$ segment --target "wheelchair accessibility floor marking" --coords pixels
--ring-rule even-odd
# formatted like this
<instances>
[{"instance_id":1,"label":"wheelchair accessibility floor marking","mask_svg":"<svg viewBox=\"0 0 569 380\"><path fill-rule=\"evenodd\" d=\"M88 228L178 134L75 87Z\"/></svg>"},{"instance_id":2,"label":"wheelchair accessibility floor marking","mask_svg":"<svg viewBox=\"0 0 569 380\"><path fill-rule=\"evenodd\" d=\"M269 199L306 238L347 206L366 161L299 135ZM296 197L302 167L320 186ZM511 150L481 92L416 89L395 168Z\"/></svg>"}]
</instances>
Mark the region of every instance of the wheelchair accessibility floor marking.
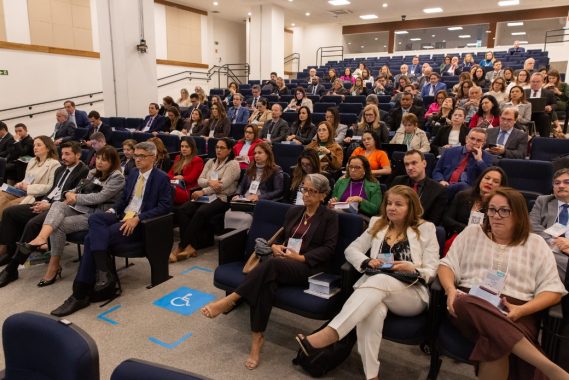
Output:
<instances>
[{"instance_id":1,"label":"wheelchair accessibility floor marking","mask_svg":"<svg viewBox=\"0 0 569 380\"><path fill-rule=\"evenodd\" d=\"M188 333L181 338L176 341L172 343L167 343L153 337L149 337L148 340L151 342L166 348L169 349L173 349L175 348L192 336L192 333Z\"/></svg>"},{"instance_id":2,"label":"wheelchair accessibility floor marking","mask_svg":"<svg viewBox=\"0 0 569 380\"><path fill-rule=\"evenodd\" d=\"M112 325L117 325L120 324L116 321L106 317L109 314L113 312L121 307L121 305L119 304L104 312L98 315L97 318Z\"/></svg>"},{"instance_id":3,"label":"wheelchair accessibility floor marking","mask_svg":"<svg viewBox=\"0 0 569 380\"><path fill-rule=\"evenodd\" d=\"M207 272L213 272L211 269L203 267L197 266L193 266L181 272L180 274L186 274L194 270L199 270Z\"/></svg>"},{"instance_id":4,"label":"wheelchair accessibility floor marking","mask_svg":"<svg viewBox=\"0 0 569 380\"><path fill-rule=\"evenodd\" d=\"M215 296L198 290L186 287L180 287L174 291L165 295L159 299L154 301L153 305L184 316L188 316L215 299Z\"/></svg>"}]
</instances>

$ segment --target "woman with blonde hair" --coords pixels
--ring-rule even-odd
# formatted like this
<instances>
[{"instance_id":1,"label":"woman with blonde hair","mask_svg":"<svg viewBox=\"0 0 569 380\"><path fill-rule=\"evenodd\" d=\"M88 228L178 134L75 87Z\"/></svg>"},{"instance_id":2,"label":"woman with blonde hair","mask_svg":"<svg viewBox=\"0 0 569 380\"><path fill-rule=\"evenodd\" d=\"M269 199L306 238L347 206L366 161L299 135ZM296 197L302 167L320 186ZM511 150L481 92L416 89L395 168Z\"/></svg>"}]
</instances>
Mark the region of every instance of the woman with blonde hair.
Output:
<instances>
[{"instance_id":1,"label":"woman with blonde hair","mask_svg":"<svg viewBox=\"0 0 569 380\"><path fill-rule=\"evenodd\" d=\"M180 97L177 101L178 105L181 107L190 107L191 105L191 103L189 93L187 89L186 88L182 88L180 91Z\"/></svg>"},{"instance_id":2,"label":"woman with blonde hair","mask_svg":"<svg viewBox=\"0 0 569 380\"><path fill-rule=\"evenodd\" d=\"M381 122L379 110L377 106L373 104L368 104L364 109L362 113L362 118L360 122L351 129L348 133L352 134L344 139L345 143L349 144L353 141L360 141L364 131L373 131L379 136L382 143L387 143L389 140L389 131L385 123Z\"/></svg>"}]
</instances>

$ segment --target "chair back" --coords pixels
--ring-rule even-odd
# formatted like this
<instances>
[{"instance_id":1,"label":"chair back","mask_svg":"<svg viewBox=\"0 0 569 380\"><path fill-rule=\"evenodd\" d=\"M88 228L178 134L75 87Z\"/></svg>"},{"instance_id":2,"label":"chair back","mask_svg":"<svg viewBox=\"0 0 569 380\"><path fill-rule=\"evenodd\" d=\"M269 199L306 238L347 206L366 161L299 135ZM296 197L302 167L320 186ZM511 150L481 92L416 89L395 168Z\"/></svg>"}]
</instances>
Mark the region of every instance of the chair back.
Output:
<instances>
[{"instance_id":1,"label":"chair back","mask_svg":"<svg viewBox=\"0 0 569 380\"><path fill-rule=\"evenodd\" d=\"M275 143L272 147L275 158L276 164L280 166L284 171L290 174L290 167L296 165L298 158L304 149L304 145L291 144L287 144Z\"/></svg>"},{"instance_id":2,"label":"chair back","mask_svg":"<svg viewBox=\"0 0 569 380\"><path fill-rule=\"evenodd\" d=\"M268 240L277 230L283 226L285 218L286 212L293 206L288 204L274 202L265 200L261 200L256 204L253 216L253 222L249 230L244 255L244 259L247 259L253 251L255 246L255 239L261 237Z\"/></svg>"},{"instance_id":3,"label":"chair back","mask_svg":"<svg viewBox=\"0 0 569 380\"><path fill-rule=\"evenodd\" d=\"M157 379L164 380L186 380L203 379L203 378L189 372L163 365L158 364L136 359L127 359L120 364L113 372L110 379L113 380L153 380Z\"/></svg>"},{"instance_id":4,"label":"chair back","mask_svg":"<svg viewBox=\"0 0 569 380\"><path fill-rule=\"evenodd\" d=\"M551 161L556 158L563 155L569 153L569 139L563 139L540 137L535 137L532 142L530 157L531 160Z\"/></svg>"},{"instance_id":5,"label":"chair back","mask_svg":"<svg viewBox=\"0 0 569 380\"><path fill-rule=\"evenodd\" d=\"M6 166L7 162L5 158L1 157L0 158L0 185L2 185L6 179Z\"/></svg>"},{"instance_id":6,"label":"chair back","mask_svg":"<svg viewBox=\"0 0 569 380\"><path fill-rule=\"evenodd\" d=\"M550 194L552 189L553 173L553 166L551 162L547 161L512 159L505 158L498 161L498 165L507 173L509 186L523 192L528 192L535 193L539 195Z\"/></svg>"}]
</instances>

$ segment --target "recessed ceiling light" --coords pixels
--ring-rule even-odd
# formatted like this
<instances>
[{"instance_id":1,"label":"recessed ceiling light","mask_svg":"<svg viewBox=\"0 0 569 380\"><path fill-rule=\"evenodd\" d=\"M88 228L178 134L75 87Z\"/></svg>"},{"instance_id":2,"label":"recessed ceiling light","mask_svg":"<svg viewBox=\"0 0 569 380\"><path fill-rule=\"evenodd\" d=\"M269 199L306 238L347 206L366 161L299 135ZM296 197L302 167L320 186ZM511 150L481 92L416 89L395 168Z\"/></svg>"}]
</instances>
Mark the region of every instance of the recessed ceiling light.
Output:
<instances>
[{"instance_id":1,"label":"recessed ceiling light","mask_svg":"<svg viewBox=\"0 0 569 380\"><path fill-rule=\"evenodd\" d=\"M387 3L383 3L382 6L383 8L387 8L388 6L388 4Z\"/></svg>"},{"instance_id":2,"label":"recessed ceiling light","mask_svg":"<svg viewBox=\"0 0 569 380\"><path fill-rule=\"evenodd\" d=\"M518 41L520 45L521 44L528 44L528 41L524 41L526 40L522 41Z\"/></svg>"},{"instance_id":3,"label":"recessed ceiling light","mask_svg":"<svg viewBox=\"0 0 569 380\"><path fill-rule=\"evenodd\" d=\"M362 45L359 47L363 49L363 48L366 46Z\"/></svg>"},{"instance_id":4,"label":"recessed ceiling light","mask_svg":"<svg viewBox=\"0 0 569 380\"><path fill-rule=\"evenodd\" d=\"M377 41L378 39L378 37L375 37L374 40Z\"/></svg>"},{"instance_id":5,"label":"recessed ceiling light","mask_svg":"<svg viewBox=\"0 0 569 380\"><path fill-rule=\"evenodd\" d=\"M399 35L408 34L408 31L404 31L404 30L402 31L395 31L394 33Z\"/></svg>"},{"instance_id":6,"label":"recessed ceiling light","mask_svg":"<svg viewBox=\"0 0 569 380\"><path fill-rule=\"evenodd\" d=\"M526 32L512 32L511 35L513 36L517 36L526 35Z\"/></svg>"},{"instance_id":7,"label":"recessed ceiling light","mask_svg":"<svg viewBox=\"0 0 569 380\"><path fill-rule=\"evenodd\" d=\"M349 42L348 41L348 45L351 45L353 43Z\"/></svg>"},{"instance_id":8,"label":"recessed ceiling light","mask_svg":"<svg viewBox=\"0 0 569 380\"><path fill-rule=\"evenodd\" d=\"M457 26L455 27L448 27L447 30L452 31L463 30L463 27Z\"/></svg>"},{"instance_id":9,"label":"recessed ceiling light","mask_svg":"<svg viewBox=\"0 0 569 380\"><path fill-rule=\"evenodd\" d=\"M400 42L397 44L401 45L403 43Z\"/></svg>"},{"instance_id":10,"label":"recessed ceiling light","mask_svg":"<svg viewBox=\"0 0 569 380\"><path fill-rule=\"evenodd\" d=\"M443 12L443 9L439 7L435 7L433 8L429 8L423 9L423 12L429 14L435 13L439 13Z\"/></svg>"},{"instance_id":11,"label":"recessed ceiling light","mask_svg":"<svg viewBox=\"0 0 569 380\"><path fill-rule=\"evenodd\" d=\"M288 0L289 2L293 2L293 0Z\"/></svg>"},{"instance_id":12,"label":"recessed ceiling light","mask_svg":"<svg viewBox=\"0 0 569 380\"><path fill-rule=\"evenodd\" d=\"M335 6L348 5L350 4L350 1L346 0L329 0L328 3Z\"/></svg>"},{"instance_id":13,"label":"recessed ceiling light","mask_svg":"<svg viewBox=\"0 0 569 380\"><path fill-rule=\"evenodd\" d=\"M442 40L443 43L446 43L446 40Z\"/></svg>"},{"instance_id":14,"label":"recessed ceiling light","mask_svg":"<svg viewBox=\"0 0 569 380\"><path fill-rule=\"evenodd\" d=\"M220 4L216 1L214 2L213 3L214 6L218 6Z\"/></svg>"},{"instance_id":15,"label":"recessed ceiling light","mask_svg":"<svg viewBox=\"0 0 569 380\"><path fill-rule=\"evenodd\" d=\"M524 24L524 22L508 22L507 25L509 27L519 26L523 26Z\"/></svg>"},{"instance_id":16,"label":"recessed ceiling light","mask_svg":"<svg viewBox=\"0 0 569 380\"><path fill-rule=\"evenodd\" d=\"M432 38L436 37L435 33L434 35L433 33Z\"/></svg>"},{"instance_id":17,"label":"recessed ceiling light","mask_svg":"<svg viewBox=\"0 0 569 380\"><path fill-rule=\"evenodd\" d=\"M250 12L248 12L248 16L251 16L253 14Z\"/></svg>"},{"instance_id":18,"label":"recessed ceiling light","mask_svg":"<svg viewBox=\"0 0 569 380\"><path fill-rule=\"evenodd\" d=\"M382 46L385 48L387 48L387 45Z\"/></svg>"},{"instance_id":19,"label":"recessed ceiling light","mask_svg":"<svg viewBox=\"0 0 569 380\"><path fill-rule=\"evenodd\" d=\"M419 38L410 38L410 41L420 41L423 39Z\"/></svg>"},{"instance_id":20,"label":"recessed ceiling light","mask_svg":"<svg viewBox=\"0 0 569 380\"><path fill-rule=\"evenodd\" d=\"M295 27L293 26L297 25L295 23L291 23L291 26Z\"/></svg>"},{"instance_id":21,"label":"recessed ceiling light","mask_svg":"<svg viewBox=\"0 0 569 380\"><path fill-rule=\"evenodd\" d=\"M477 46L477 43L467 43L466 46Z\"/></svg>"},{"instance_id":22,"label":"recessed ceiling light","mask_svg":"<svg viewBox=\"0 0 569 380\"><path fill-rule=\"evenodd\" d=\"M487 30L486 29L485 33L489 34L493 32L491 30Z\"/></svg>"},{"instance_id":23,"label":"recessed ceiling light","mask_svg":"<svg viewBox=\"0 0 569 380\"><path fill-rule=\"evenodd\" d=\"M368 14L366 15L361 15L360 18L364 20L366 20L377 19L378 17L377 15L373 14Z\"/></svg>"},{"instance_id":24,"label":"recessed ceiling light","mask_svg":"<svg viewBox=\"0 0 569 380\"><path fill-rule=\"evenodd\" d=\"M460 35L457 37L464 39L471 38L471 35Z\"/></svg>"},{"instance_id":25,"label":"recessed ceiling light","mask_svg":"<svg viewBox=\"0 0 569 380\"><path fill-rule=\"evenodd\" d=\"M498 6L503 6L501 7L508 6L519 5L519 0L505 0L501 1L498 1Z\"/></svg>"},{"instance_id":26,"label":"recessed ceiling light","mask_svg":"<svg viewBox=\"0 0 569 380\"><path fill-rule=\"evenodd\" d=\"M306 12L305 15L306 16L310 16L310 12Z\"/></svg>"},{"instance_id":27,"label":"recessed ceiling light","mask_svg":"<svg viewBox=\"0 0 569 380\"><path fill-rule=\"evenodd\" d=\"M426 45L421 48L425 49L433 49L434 47L430 45Z\"/></svg>"}]
</instances>

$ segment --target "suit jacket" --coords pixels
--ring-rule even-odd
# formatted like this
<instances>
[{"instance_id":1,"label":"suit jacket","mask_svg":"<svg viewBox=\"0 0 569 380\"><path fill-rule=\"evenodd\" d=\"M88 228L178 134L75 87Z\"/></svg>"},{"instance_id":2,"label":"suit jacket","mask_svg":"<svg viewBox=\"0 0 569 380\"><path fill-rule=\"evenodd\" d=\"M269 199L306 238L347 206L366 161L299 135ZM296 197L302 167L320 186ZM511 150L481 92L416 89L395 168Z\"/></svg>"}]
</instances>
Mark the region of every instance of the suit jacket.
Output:
<instances>
[{"instance_id":1,"label":"suit jacket","mask_svg":"<svg viewBox=\"0 0 569 380\"><path fill-rule=\"evenodd\" d=\"M423 98L427 96L431 96L429 94L430 92L431 84L432 83L428 82L423 85L421 92L421 95ZM446 84L441 82L438 82L435 86L434 95L432 96L435 96L437 92L442 90L446 90L447 88Z\"/></svg>"},{"instance_id":2,"label":"suit jacket","mask_svg":"<svg viewBox=\"0 0 569 380\"><path fill-rule=\"evenodd\" d=\"M443 220L443 224L448 236L461 232L467 227L473 205L473 202L471 198L471 189L467 189L461 191L456 194L448 209L444 214Z\"/></svg>"},{"instance_id":3,"label":"suit jacket","mask_svg":"<svg viewBox=\"0 0 569 380\"><path fill-rule=\"evenodd\" d=\"M325 86L321 84L318 84L316 87L316 95L321 96L325 95L326 91L327 93ZM314 87L314 85L310 84L307 89L306 92L307 95L313 95Z\"/></svg>"},{"instance_id":4,"label":"suit jacket","mask_svg":"<svg viewBox=\"0 0 569 380\"><path fill-rule=\"evenodd\" d=\"M548 105L552 107L553 111L555 111L557 107L555 99L554 94L553 92L547 89L541 89L541 98L545 98L546 100L546 105ZM525 89L524 91L527 99L529 100L533 91L533 90L529 89ZM538 113L536 112L532 110L532 113Z\"/></svg>"},{"instance_id":5,"label":"suit jacket","mask_svg":"<svg viewBox=\"0 0 569 380\"><path fill-rule=\"evenodd\" d=\"M391 131L396 131L400 126L403 115L402 107L396 107L390 111L389 117L387 123ZM416 115L418 119L419 127L421 129L424 121L424 114L425 112L423 107L419 107L415 105L412 105L409 112Z\"/></svg>"},{"instance_id":6,"label":"suit jacket","mask_svg":"<svg viewBox=\"0 0 569 380\"><path fill-rule=\"evenodd\" d=\"M92 213L96 210L107 211L120 197L125 184L125 179L120 169L110 173L110 174L105 181L100 181L102 187L100 191L87 194L77 194L76 199L76 206L81 207L81 211ZM93 181L96 170L94 169L89 172L87 179L87 181Z\"/></svg>"},{"instance_id":7,"label":"suit jacket","mask_svg":"<svg viewBox=\"0 0 569 380\"><path fill-rule=\"evenodd\" d=\"M270 132L271 136L271 143L281 142L286 139L289 134L289 127L287 122L284 119L280 118L273 126L273 120L268 120L264 125L260 133L260 139L267 139L267 136Z\"/></svg>"},{"instance_id":8,"label":"suit jacket","mask_svg":"<svg viewBox=\"0 0 569 380\"><path fill-rule=\"evenodd\" d=\"M453 173L466 153L466 148L462 146L450 148L445 150L438 161L432 175L432 178L437 181L448 181ZM469 153L469 159L465 169L458 182L464 182L470 185L474 184L477 178L485 169L493 164L495 157L486 151L482 151L482 161L476 161L471 153Z\"/></svg>"},{"instance_id":9,"label":"suit jacket","mask_svg":"<svg viewBox=\"0 0 569 380\"><path fill-rule=\"evenodd\" d=\"M156 131L157 132L164 131L165 119L165 117L158 114L157 114L151 122L149 130L144 132L152 132ZM152 117L149 115L147 115L144 120L137 128L138 131L143 131L149 121Z\"/></svg>"},{"instance_id":10,"label":"suit jacket","mask_svg":"<svg viewBox=\"0 0 569 380\"><path fill-rule=\"evenodd\" d=\"M64 193L72 190L76 188L80 181L88 175L89 171L87 167L84 163L80 161L76 167L71 172L63 185L60 198L58 199L54 199L51 201L61 201L65 200ZM41 200L49 201L48 196L57 186L61 178L67 167L60 165L55 171L53 185L43 197L41 197Z\"/></svg>"},{"instance_id":11,"label":"suit jacket","mask_svg":"<svg viewBox=\"0 0 569 380\"><path fill-rule=\"evenodd\" d=\"M205 126L202 132L204 136L209 136L211 130L213 129L214 133L213 137L218 138L229 137L231 129L230 121L227 117L219 121L216 121L213 119L209 119L209 122Z\"/></svg>"},{"instance_id":12,"label":"suit jacket","mask_svg":"<svg viewBox=\"0 0 569 380\"><path fill-rule=\"evenodd\" d=\"M28 135L23 139L22 139L17 142L15 142L8 147L8 156L6 157L8 162L16 161L19 157L26 156L34 156L33 149L33 138Z\"/></svg>"},{"instance_id":13,"label":"suit jacket","mask_svg":"<svg viewBox=\"0 0 569 380\"><path fill-rule=\"evenodd\" d=\"M414 76L418 77L421 76L422 72L422 65L420 64L415 65L411 64L409 64L408 67L408 72L414 74Z\"/></svg>"},{"instance_id":14,"label":"suit jacket","mask_svg":"<svg viewBox=\"0 0 569 380\"><path fill-rule=\"evenodd\" d=\"M329 209L321 204L312 218L311 225L304 237L301 252L305 257L305 264L309 266L311 273L326 272L331 267L332 261L336 246L339 232L339 218L337 213ZM296 227L305 213L305 206L296 206L290 208L285 215L284 228L284 237L282 242L286 243L293 234Z\"/></svg>"},{"instance_id":15,"label":"suit jacket","mask_svg":"<svg viewBox=\"0 0 569 380\"><path fill-rule=\"evenodd\" d=\"M9 154L10 148L14 143L14 139L12 135L8 132L0 141L0 157L2 157L7 158Z\"/></svg>"},{"instance_id":16,"label":"suit jacket","mask_svg":"<svg viewBox=\"0 0 569 380\"><path fill-rule=\"evenodd\" d=\"M424 210L423 219L431 222L436 225L441 224L444 212L447 205L447 194L446 189L442 185L430 178L426 177L422 185L420 185L418 194ZM405 185L411 187L413 186L413 182L408 175L401 175L394 178L390 185L390 187L397 185Z\"/></svg>"},{"instance_id":17,"label":"suit jacket","mask_svg":"<svg viewBox=\"0 0 569 380\"><path fill-rule=\"evenodd\" d=\"M438 131L435 137L431 143L431 152L437 156L441 153L441 148L449 143L449 138L452 126L444 124ZM460 127L459 136L459 141L461 145L465 145L466 141L466 137L468 134L470 129L464 124Z\"/></svg>"},{"instance_id":18,"label":"suit jacket","mask_svg":"<svg viewBox=\"0 0 569 380\"><path fill-rule=\"evenodd\" d=\"M62 143L67 141L72 140L75 134L76 125L72 122L68 120L62 124L58 123L56 123L55 128L55 133L53 139L54 140L62 139Z\"/></svg>"},{"instance_id":19,"label":"suit jacket","mask_svg":"<svg viewBox=\"0 0 569 380\"><path fill-rule=\"evenodd\" d=\"M238 107L240 108L230 107L227 113L227 117L230 121L230 123L235 124L247 124L247 123L249 116L249 110L245 107Z\"/></svg>"},{"instance_id":20,"label":"suit jacket","mask_svg":"<svg viewBox=\"0 0 569 380\"><path fill-rule=\"evenodd\" d=\"M283 172L281 168L277 165L276 169L270 177L261 181L258 188L258 193L259 199L276 200L282 197L283 193ZM248 191L253 180L252 178L247 175L244 175L240 182L236 192L236 194L246 196L248 195Z\"/></svg>"},{"instance_id":21,"label":"suit jacket","mask_svg":"<svg viewBox=\"0 0 569 380\"><path fill-rule=\"evenodd\" d=\"M543 231L556 223L559 211L557 198L553 195L542 195L538 196L532 209L529 216L533 232L545 238L551 237Z\"/></svg>"},{"instance_id":22,"label":"suit jacket","mask_svg":"<svg viewBox=\"0 0 569 380\"><path fill-rule=\"evenodd\" d=\"M110 142L112 133L112 128L108 125L103 123L99 125L98 130L97 132L101 132L104 135L107 142ZM92 125L91 125L87 134L88 139L91 135L96 132L96 128Z\"/></svg>"},{"instance_id":23,"label":"suit jacket","mask_svg":"<svg viewBox=\"0 0 569 380\"><path fill-rule=\"evenodd\" d=\"M193 110L197 108L202 114L202 119L210 118L209 117L210 111L207 105L202 104L198 104L198 106L197 107L192 105L186 110L180 113L183 118L188 118L190 117Z\"/></svg>"},{"instance_id":24,"label":"suit jacket","mask_svg":"<svg viewBox=\"0 0 569 380\"><path fill-rule=\"evenodd\" d=\"M462 72L462 66L457 64L455 68L450 74L449 71L450 70L452 65L447 63L441 71L441 75L444 76L456 76L461 74Z\"/></svg>"},{"instance_id":25,"label":"suit jacket","mask_svg":"<svg viewBox=\"0 0 569 380\"><path fill-rule=\"evenodd\" d=\"M515 158L524 159L526 155L527 151L528 141L528 134L520 129L513 128L506 142L505 147L505 151L502 157L509 158ZM496 144L499 136L500 128L496 127L497 128L488 128L487 131L486 147L490 144Z\"/></svg>"},{"instance_id":26,"label":"suit jacket","mask_svg":"<svg viewBox=\"0 0 569 380\"><path fill-rule=\"evenodd\" d=\"M166 173L158 169L152 169L146 184L143 196L142 206L138 217L140 221L157 217L169 213L172 206L172 197L170 179ZM121 196L114 205L113 208L119 218L122 218L124 211L128 205L134 193L135 186L139 176L139 169L133 169L126 180L126 184Z\"/></svg>"},{"instance_id":27,"label":"suit jacket","mask_svg":"<svg viewBox=\"0 0 569 380\"><path fill-rule=\"evenodd\" d=\"M84 111L78 110L76 109L74 115L75 113L75 125L79 128L89 128L90 124L87 113Z\"/></svg>"},{"instance_id":28,"label":"suit jacket","mask_svg":"<svg viewBox=\"0 0 569 380\"><path fill-rule=\"evenodd\" d=\"M486 81L491 82L492 82L498 77L503 75L503 70L498 70L500 71L496 72L493 70L488 72L487 72L485 76Z\"/></svg>"},{"instance_id":29,"label":"suit jacket","mask_svg":"<svg viewBox=\"0 0 569 380\"><path fill-rule=\"evenodd\" d=\"M521 47L516 48L514 47L508 49L508 54L511 55L519 54L525 52L525 48Z\"/></svg>"}]
</instances>

